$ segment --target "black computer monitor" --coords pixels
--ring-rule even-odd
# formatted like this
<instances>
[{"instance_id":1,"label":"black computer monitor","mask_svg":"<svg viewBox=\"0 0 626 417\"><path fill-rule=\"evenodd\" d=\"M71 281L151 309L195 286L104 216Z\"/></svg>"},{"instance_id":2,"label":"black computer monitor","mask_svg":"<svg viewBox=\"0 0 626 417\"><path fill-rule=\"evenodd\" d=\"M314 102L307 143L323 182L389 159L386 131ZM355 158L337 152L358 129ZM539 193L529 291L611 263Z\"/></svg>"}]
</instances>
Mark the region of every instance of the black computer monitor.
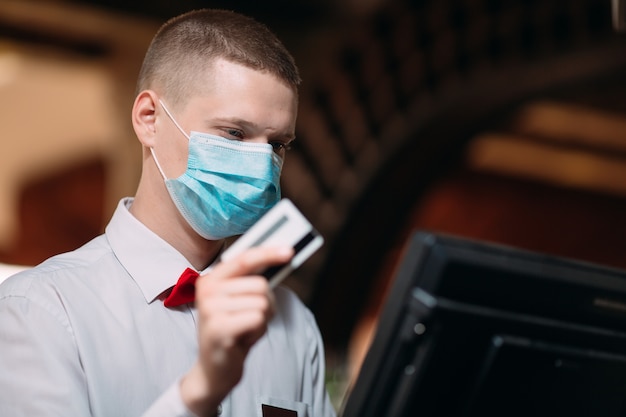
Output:
<instances>
[{"instance_id":1,"label":"black computer monitor","mask_svg":"<svg viewBox=\"0 0 626 417\"><path fill-rule=\"evenodd\" d=\"M626 416L626 272L584 262L559 258L499 245L418 231L411 238L381 314L375 334L358 376L344 405L342 417L429 417L556 416L579 417Z\"/></svg>"}]
</instances>

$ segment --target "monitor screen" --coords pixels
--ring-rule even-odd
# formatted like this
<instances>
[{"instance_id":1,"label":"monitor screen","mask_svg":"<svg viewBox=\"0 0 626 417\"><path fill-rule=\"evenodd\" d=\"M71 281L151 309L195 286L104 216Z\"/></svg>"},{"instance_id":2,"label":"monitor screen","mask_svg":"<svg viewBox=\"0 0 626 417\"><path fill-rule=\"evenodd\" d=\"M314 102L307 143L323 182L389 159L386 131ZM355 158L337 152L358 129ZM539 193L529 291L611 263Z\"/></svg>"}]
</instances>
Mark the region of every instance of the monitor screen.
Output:
<instances>
[{"instance_id":1,"label":"monitor screen","mask_svg":"<svg viewBox=\"0 0 626 417\"><path fill-rule=\"evenodd\" d=\"M375 334L356 380L344 404L343 417L465 416L469 417L512 416L626 416L626 272L585 262L551 256L500 245L425 232L415 232L407 246L380 316Z\"/></svg>"}]
</instances>

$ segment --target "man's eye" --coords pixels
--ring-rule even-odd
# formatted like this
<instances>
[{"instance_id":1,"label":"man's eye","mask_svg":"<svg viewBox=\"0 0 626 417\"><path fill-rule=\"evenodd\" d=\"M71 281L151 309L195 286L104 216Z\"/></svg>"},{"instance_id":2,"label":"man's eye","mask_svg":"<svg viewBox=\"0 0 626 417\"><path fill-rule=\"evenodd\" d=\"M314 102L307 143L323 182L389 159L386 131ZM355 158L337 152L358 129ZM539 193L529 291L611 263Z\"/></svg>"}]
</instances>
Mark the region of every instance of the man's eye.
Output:
<instances>
[{"instance_id":1,"label":"man's eye","mask_svg":"<svg viewBox=\"0 0 626 417\"><path fill-rule=\"evenodd\" d=\"M276 142L271 142L270 144L275 152L287 151L287 150L291 149L291 147L290 143Z\"/></svg>"},{"instance_id":2,"label":"man's eye","mask_svg":"<svg viewBox=\"0 0 626 417\"><path fill-rule=\"evenodd\" d=\"M243 139L244 136L242 131L235 129L225 129L225 132L229 135L235 137L239 139Z\"/></svg>"}]
</instances>

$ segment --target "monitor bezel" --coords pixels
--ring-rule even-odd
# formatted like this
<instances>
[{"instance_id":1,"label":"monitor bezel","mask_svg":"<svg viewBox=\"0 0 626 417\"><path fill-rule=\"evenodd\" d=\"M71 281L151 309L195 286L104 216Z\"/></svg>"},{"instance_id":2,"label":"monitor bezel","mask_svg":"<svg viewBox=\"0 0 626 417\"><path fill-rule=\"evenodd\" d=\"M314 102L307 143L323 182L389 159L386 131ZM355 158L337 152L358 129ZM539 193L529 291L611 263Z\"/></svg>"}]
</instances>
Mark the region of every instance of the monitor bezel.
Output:
<instances>
[{"instance_id":1,"label":"monitor bezel","mask_svg":"<svg viewBox=\"0 0 626 417\"><path fill-rule=\"evenodd\" d=\"M442 269L453 263L476 267L514 272L537 280L539 287L550 284L569 288L580 287L585 293L589 287L591 296L608 301L603 305L595 306L592 312L568 304L560 305L546 299L546 306L534 305L531 313L553 320L572 320L576 322L588 317L593 319L588 323L579 323L594 331L616 333L619 338L626 338L623 333L626 328L626 273L621 270L591 263L534 252L500 244L423 231L418 231L413 234L406 247L389 293L379 318L375 333L356 380L350 391L342 411L344 417L363 417L380 415L378 405L387 402L389 397L398 396L396 383L390 383L399 372L403 372L405 363L398 363L399 350L407 347L398 346L398 340L407 337L407 315L428 316L445 297L440 296ZM550 310L572 313L572 317L551 316ZM409 306L407 299L422 298ZM521 301L522 310L525 302Z\"/></svg>"}]
</instances>

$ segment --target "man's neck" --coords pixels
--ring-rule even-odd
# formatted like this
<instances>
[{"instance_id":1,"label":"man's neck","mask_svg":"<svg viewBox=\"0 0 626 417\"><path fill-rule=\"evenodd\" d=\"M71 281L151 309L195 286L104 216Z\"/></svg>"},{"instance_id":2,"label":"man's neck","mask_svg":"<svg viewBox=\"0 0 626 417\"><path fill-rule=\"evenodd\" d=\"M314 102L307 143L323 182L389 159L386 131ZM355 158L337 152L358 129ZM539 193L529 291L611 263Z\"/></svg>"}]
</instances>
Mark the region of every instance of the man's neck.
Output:
<instances>
[{"instance_id":1,"label":"man's neck","mask_svg":"<svg viewBox=\"0 0 626 417\"><path fill-rule=\"evenodd\" d=\"M210 265L218 256L224 245L224 240L207 240L196 233L182 217L169 197L159 202L154 202L154 194L146 195L142 194L140 187L130 208L130 213L152 231L171 245L183 255L197 271L201 271Z\"/></svg>"}]
</instances>

